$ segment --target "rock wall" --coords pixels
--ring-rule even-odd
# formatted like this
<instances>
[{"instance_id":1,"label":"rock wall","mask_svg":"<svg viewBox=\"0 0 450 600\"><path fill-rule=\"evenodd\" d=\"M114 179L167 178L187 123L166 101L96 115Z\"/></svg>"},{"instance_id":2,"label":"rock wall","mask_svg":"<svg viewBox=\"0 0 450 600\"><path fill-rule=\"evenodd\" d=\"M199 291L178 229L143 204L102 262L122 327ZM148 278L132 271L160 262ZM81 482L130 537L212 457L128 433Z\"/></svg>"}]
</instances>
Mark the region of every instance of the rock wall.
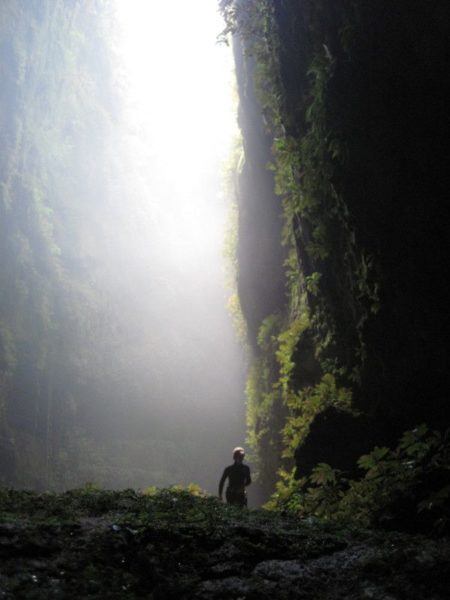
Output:
<instances>
[{"instance_id":1,"label":"rock wall","mask_svg":"<svg viewBox=\"0 0 450 600\"><path fill-rule=\"evenodd\" d=\"M446 240L449 217L446 176L448 127L445 95L442 90L448 68L448 3L437 1L431 7L421 2L355 2L348 0L301 1L222 3L235 8L226 14L231 27L251 58L242 59L241 50L235 52L241 100L240 121L245 143L246 164L240 189L240 228L239 233L240 295L256 357L250 374L248 391L250 437L260 456L260 470L270 492L275 454L285 468L295 467L298 475L307 473L317 461L351 470L357 457L375 444L392 444L402 431L424 421L438 429L449 424L447 351L449 294ZM280 253L280 229L269 225L284 214L283 249ZM286 296L281 291L280 262L285 257ZM268 160L273 164L269 173L263 171ZM274 204L273 189L279 198Z\"/></svg>"}]
</instances>

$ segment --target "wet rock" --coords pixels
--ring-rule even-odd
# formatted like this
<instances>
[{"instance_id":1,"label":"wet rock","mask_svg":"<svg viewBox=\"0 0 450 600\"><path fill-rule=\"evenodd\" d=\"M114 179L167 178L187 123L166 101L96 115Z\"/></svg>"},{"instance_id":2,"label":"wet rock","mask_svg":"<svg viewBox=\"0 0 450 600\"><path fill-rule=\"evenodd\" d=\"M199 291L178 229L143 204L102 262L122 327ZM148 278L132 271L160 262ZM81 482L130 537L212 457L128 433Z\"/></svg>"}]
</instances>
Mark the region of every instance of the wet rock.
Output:
<instances>
[{"instance_id":1,"label":"wet rock","mask_svg":"<svg viewBox=\"0 0 450 600\"><path fill-rule=\"evenodd\" d=\"M218 563L211 568L211 573L219 578L221 578L236 575L243 575L248 570L244 562L229 561L231 562Z\"/></svg>"},{"instance_id":2,"label":"wet rock","mask_svg":"<svg viewBox=\"0 0 450 600\"><path fill-rule=\"evenodd\" d=\"M70 520L59 523L54 511L68 496L53 496L46 509L45 499L37 498L35 517L30 495L23 499L28 508L27 517L22 510L12 525L0 525L0 540L3 544L2 567L0 575L0 598L99 598L147 598L155 600L379 600L447 600L450 596L446 581L450 580L450 545L447 539L434 540L423 536L352 530L333 524L322 524L316 520L309 523L266 511L247 511L238 518L209 499L192 499L188 494L176 493L176 513L167 493L149 498L136 496L136 507L122 514L116 506L111 514L90 518L84 493L79 504L75 492ZM193 527L190 518L196 505L195 514L205 514L209 517ZM160 515L156 528L154 514ZM102 500L97 492L96 501Z\"/></svg>"},{"instance_id":3,"label":"wet rock","mask_svg":"<svg viewBox=\"0 0 450 600\"><path fill-rule=\"evenodd\" d=\"M295 456L298 477L302 477L310 474L312 470L318 463L323 462L355 476L358 472L356 465L357 458L371 449L378 439L374 433L374 424L369 422L363 417L356 417L331 406L317 415L303 444L296 449Z\"/></svg>"},{"instance_id":4,"label":"wet rock","mask_svg":"<svg viewBox=\"0 0 450 600\"><path fill-rule=\"evenodd\" d=\"M211 554L211 561L216 562L226 562L234 559L241 556L241 551L236 546L233 542L226 542Z\"/></svg>"},{"instance_id":5,"label":"wet rock","mask_svg":"<svg viewBox=\"0 0 450 600\"><path fill-rule=\"evenodd\" d=\"M365 599L372 600L398 600L399 596L394 596L385 592L385 590L380 586L375 585L371 584L363 584L361 591L361 597Z\"/></svg>"},{"instance_id":6,"label":"wet rock","mask_svg":"<svg viewBox=\"0 0 450 600\"><path fill-rule=\"evenodd\" d=\"M200 599L213 599L217 598L222 600L226 598L229 599L244 599L249 592L251 587L248 581L244 579L236 577L228 577L220 580L208 580L201 583L197 590L196 596Z\"/></svg>"},{"instance_id":7,"label":"wet rock","mask_svg":"<svg viewBox=\"0 0 450 600\"><path fill-rule=\"evenodd\" d=\"M310 572L306 565L298 561L292 560L285 561L281 560L270 560L259 563L253 571L253 575L266 579L275 581L286 580L286 579L293 580L301 579L310 573Z\"/></svg>"}]
</instances>

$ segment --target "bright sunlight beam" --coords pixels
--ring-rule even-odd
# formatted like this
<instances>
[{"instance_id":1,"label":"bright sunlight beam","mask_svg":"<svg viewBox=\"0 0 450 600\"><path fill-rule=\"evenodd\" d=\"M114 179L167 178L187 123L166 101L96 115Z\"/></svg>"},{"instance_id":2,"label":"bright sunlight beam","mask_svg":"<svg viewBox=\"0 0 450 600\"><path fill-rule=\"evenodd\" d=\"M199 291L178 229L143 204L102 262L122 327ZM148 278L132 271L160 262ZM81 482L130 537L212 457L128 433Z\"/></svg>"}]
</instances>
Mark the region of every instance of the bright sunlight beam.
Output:
<instances>
[{"instance_id":1,"label":"bright sunlight beam","mask_svg":"<svg viewBox=\"0 0 450 600\"><path fill-rule=\"evenodd\" d=\"M229 154L231 143L236 132L236 110L233 98L233 69L230 49L216 43L216 38L224 26L213 0L174 0L167 2L156 0L116 0L117 14L120 29L118 53L126 89L126 119L133 134L130 144L142 174L146 179L148 207L154 219L159 217L161 227L166 228L167 250L175 261L200 261L210 252L218 252L218 238L222 239L223 215L219 219L215 210L218 200L221 164Z\"/></svg>"}]
</instances>

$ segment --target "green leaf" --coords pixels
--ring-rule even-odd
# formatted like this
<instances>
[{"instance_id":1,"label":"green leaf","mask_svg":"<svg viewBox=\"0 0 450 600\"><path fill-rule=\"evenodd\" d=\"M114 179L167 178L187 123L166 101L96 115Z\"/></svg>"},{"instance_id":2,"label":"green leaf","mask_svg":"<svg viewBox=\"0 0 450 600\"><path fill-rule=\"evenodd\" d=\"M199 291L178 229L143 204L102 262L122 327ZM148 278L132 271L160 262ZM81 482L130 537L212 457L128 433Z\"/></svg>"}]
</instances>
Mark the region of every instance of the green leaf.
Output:
<instances>
[{"instance_id":1,"label":"green leaf","mask_svg":"<svg viewBox=\"0 0 450 600\"><path fill-rule=\"evenodd\" d=\"M336 471L329 465L325 463L320 463L314 468L310 478L311 482L317 485L323 485L336 482Z\"/></svg>"}]
</instances>

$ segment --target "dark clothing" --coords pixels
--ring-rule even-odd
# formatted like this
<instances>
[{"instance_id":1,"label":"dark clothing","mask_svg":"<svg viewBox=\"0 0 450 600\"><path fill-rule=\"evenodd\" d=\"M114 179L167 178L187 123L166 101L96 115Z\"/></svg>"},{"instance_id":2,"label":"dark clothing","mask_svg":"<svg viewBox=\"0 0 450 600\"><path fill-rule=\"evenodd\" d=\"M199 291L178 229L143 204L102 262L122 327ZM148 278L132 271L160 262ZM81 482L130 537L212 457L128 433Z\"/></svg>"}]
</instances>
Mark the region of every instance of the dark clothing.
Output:
<instances>
[{"instance_id":1,"label":"dark clothing","mask_svg":"<svg viewBox=\"0 0 450 600\"><path fill-rule=\"evenodd\" d=\"M247 498L246 494L245 489L238 490L234 490L228 487L226 491L226 498L227 504L236 506L247 507Z\"/></svg>"},{"instance_id":2,"label":"dark clothing","mask_svg":"<svg viewBox=\"0 0 450 600\"><path fill-rule=\"evenodd\" d=\"M223 488L226 479L228 478L228 487L226 491L226 499L228 504L243 506L247 506L247 500L245 490L246 486L250 485L251 481L250 470L248 466L241 463L234 462L236 463L225 468L219 484L219 495L222 496Z\"/></svg>"}]
</instances>

